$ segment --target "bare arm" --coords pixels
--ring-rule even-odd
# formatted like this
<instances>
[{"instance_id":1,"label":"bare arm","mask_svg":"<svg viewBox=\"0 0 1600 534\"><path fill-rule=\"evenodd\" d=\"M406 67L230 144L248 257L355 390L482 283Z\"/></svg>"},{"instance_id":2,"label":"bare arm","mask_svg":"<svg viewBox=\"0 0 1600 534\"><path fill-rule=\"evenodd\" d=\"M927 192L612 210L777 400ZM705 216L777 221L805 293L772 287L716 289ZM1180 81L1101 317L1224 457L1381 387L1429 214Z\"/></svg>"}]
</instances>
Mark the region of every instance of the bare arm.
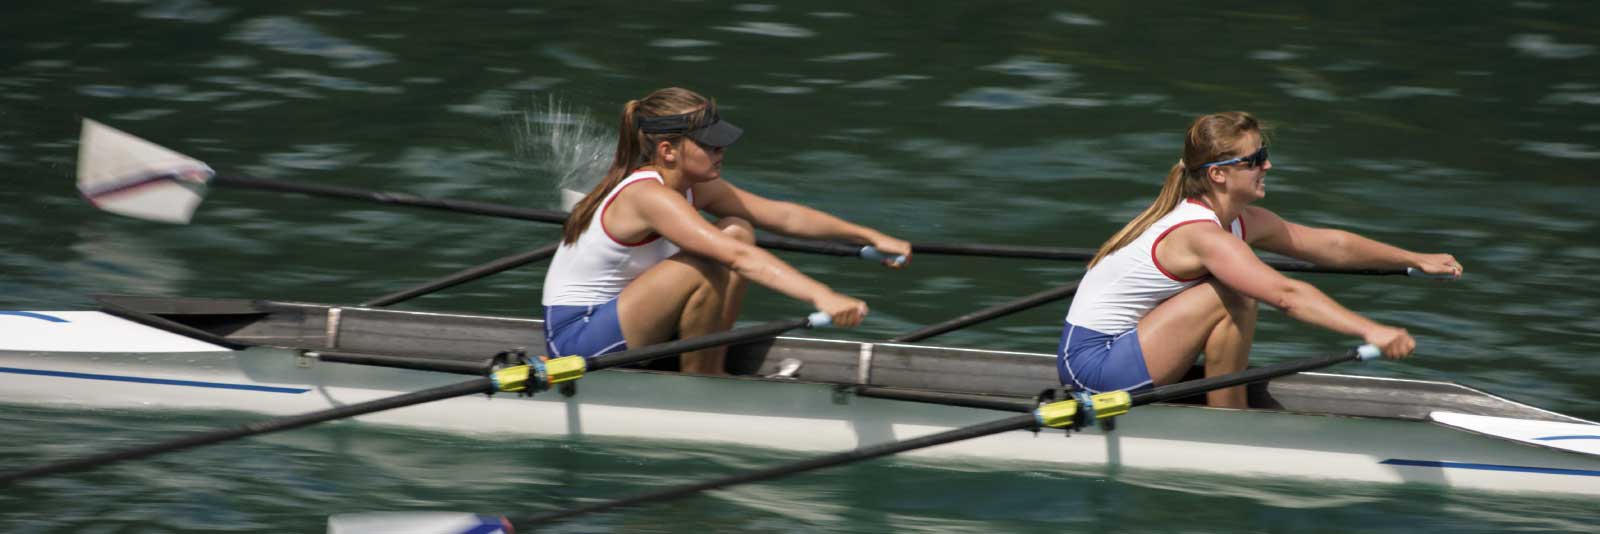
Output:
<instances>
[{"instance_id":1,"label":"bare arm","mask_svg":"<svg viewBox=\"0 0 1600 534\"><path fill-rule=\"evenodd\" d=\"M1413 252L1342 230L1310 227L1286 221L1269 210L1254 206L1247 208L1243 216L1251 244L1272 252L1309 261L1318 265L1339 268L1416 268L1430 274L1447 274L1459 277L1464 269L1452 255L1440 253L1429 254Z\"/></svg>"},{"instance_id":2,"label":"bare arm","mask_svg":"<svg viewBox=\"0 0 1600 534\"><path fill-rule=\"evenodd\" d=\"M1389 358L1407 357L1414 349L1415 342L1404 329L1381 325L1346 308L1310 284L1286 277L1261 261L1245 243L1219 227L1206 224L1198 224L1178 229L1167 239L1175 241L1180 258L1198 261L1207 271L1229 287L1261 302L1277 308L1296 320L1362 339L1379 346Z\"/></svg>"},{"instance_id":3,"label":"bare arm","mask_svg":"<svg viewBox=\"0 0 1600 534\"><path fill-rule=\"evenodd\" d=\"M719 216L732 216L744 218L758 227L790 236L823 239L837 239L872 246L889 255L911 255L911 247L908 242L889 236L871 228L855 224L813 208L790 202L772 200L746 191L724 180L695 185L696 198L702 202L705 210Z\"/></svg>"},{"instance_id":4,"label":"bare arm","mask_svg":"<svg viewBox=\"0 0 1600 534\"><path fill-rule=\"evenodd\" d=\"M858 324L867 311L866 305L859 300L839 294L827 286L805 275L765 250L730 237L709 223L679 194L656 182L640 182L617 197L612 208L625 210L623 214L634 215L651 230L665 237L683 250L695 255L707 258L728 267L747 279L795 299L809 303L832 316L836 325L848 327Z\"/></svg>"}]
</instances>

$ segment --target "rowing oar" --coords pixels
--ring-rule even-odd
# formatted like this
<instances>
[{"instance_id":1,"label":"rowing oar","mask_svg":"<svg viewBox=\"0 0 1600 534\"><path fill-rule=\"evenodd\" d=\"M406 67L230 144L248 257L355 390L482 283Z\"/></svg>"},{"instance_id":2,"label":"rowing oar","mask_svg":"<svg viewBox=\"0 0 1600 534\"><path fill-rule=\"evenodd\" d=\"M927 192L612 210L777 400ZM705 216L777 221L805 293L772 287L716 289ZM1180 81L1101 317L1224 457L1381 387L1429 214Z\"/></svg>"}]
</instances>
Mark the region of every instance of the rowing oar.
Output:
<instances>
[{"instance_id":1,"label":"rowing oar","mask_svg":"<svg viewBox=\"0 0 1600 534\"><path fill-rule=\"evenodd\" d=\"M402 525L409 526L421 524L420 520L449 518L453 523L476 519L487 525L520 525L530 528L591 513L686 497L705 491L746 483L757 482L928 447L1016 430L1037 429L1042 426L1069 429L1092 425L1095 421L1121 415L1133 407L1196 396L1211 391L1327 367L1352 360L1372 360L1382 355L1374 345L1362 345L1338 354L1279 363L1230 374L1159 387L1133 394L1121 391L1079 396L1030 408L1030 413L916 438L874 445L793 463L611 501L592 504L518 520L462 513L442 514L438 512L419 513L387 512L337 515L330 518L330 531L351 534L390 532ZM420 533L433 530L409 530Z\"/></svg>"},{"instance_id":2,"label":"rowing oar","mask_svg":"<svg viewBox=\"0 0 1600 534\"><path fill-rule=\"evenodd\" d=\"M219 175L203 162L89 119L84 119L78 161L78 186L83 196L100 209L132 217L167 222L188 223L204 195L207 184L246 189L293 193L549 223L564 224L567 214L563 212L472 201L429 198L406 193L389 192L234 175ZM1095 255L1096 249L920 242L911 244L916 254L950 255L1088 261ZM879 260L887 259L871 247L837 242L762 235L757 237L757 245L772 249ZM1266 263L1284 272L1428 276L1414 269L1361 269L1321 267L1301 261L1266 259Z\"/></svg>"},{"instance_id":3,"label":"rowing oar","mask_svg":"<svg viewBox=\"0 0 1600 534\"><path fill-rule=\"evenodd\" d=\"M239 175L218 175L208 164L89 119L83 119L78 162L78 187L84 198L100 209L136 218L187 224L202 200L208 185L300 194L557 224L565 223L567 216L565 212L472 201L431 198L405 193L376 191L347 187L269 179ZM756 243L767 248L903 262L903 257L887 258L868 247L834 242L761 236Z\"/></svg>"},{"instance_id":4,"label":"rowing oar","mask_svg":"<svg viewBox=\"0 0 1600 534\"><path fill-rule=\"evenodd\" d=\"M557 242L526 252L497 259L481 265L462 270L447 276L400 291L362 302L360 306L379 307L387 306L485 277L548 258L554 255L561 243Z\"/></svg>"},{"instance_id":5,"label":"rowing oar","mask_svg":"<svg viewBox=\"0 0 1600 534\"><path fill-rule=\"evenodd\" d=\"M489 376L449 385L300 415L282 417L140 447L110 452L0 475L0 486L38 477L93 469L116 462L137 459L355 416L469 395L502 392L532 393L549 389L553 385L581 378L585 373L644 362L679 353L773 337L793 329L829 326L832 319L825 313L816 312L802 319L777 321L693 338L673 341L594 357L586 361L580 356L569 356L498 369Z\"/></svg>"},{"instance_id":6,"label":"rowing oar","mask_svg":"<svg viewBox=\"0 0 1600 534\"><path fill-rule=\"evenodd\" d=\"M1070 297L1076 293L1079 283L1074 282L1067 285L1026 296L988 308L960 316L950 320L921 328L890 338L888 342L914 342L1007 315L1016 313Z\"/></svg>"}]
</instances>

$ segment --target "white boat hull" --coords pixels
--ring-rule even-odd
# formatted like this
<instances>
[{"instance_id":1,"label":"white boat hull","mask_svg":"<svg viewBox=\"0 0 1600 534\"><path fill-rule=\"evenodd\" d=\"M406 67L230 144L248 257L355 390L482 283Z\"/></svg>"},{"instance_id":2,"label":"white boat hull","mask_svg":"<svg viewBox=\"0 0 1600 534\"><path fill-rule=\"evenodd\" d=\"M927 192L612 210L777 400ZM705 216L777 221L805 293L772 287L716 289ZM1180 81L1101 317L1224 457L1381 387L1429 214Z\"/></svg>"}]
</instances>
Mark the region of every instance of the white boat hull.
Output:
<instances>
[{"instance_id":1,"label":"white boat hull","mask_svg":"<svg viewBox=\"0 0 1600 534\"><path fill-rule=\"evenodd\" d=\"M1114 433L1093 429L1063 437L1061 431L1018 431L924 449L916 455L1033 462L1113 475L1122 469L1191 471L1241 476L1288 477L1374 483L1424 483L1479 490L1552 492L1600 496L1600 456L1539 446L1468 432L1431 422L1257 410L1231 410L1182 405L1142 406L1119 418ZM529 399L509 395L465 397L366 415L360 421L472 434L611 437L680 440L715 446L722 443L820 453L916 437L1016 415L1012 412L854 396L828 384L621 370L595 373L582 379L573 398L551 391ZM461 375L323 362L280 349L257 348L237 352L150 354L0 352L0 402L117 409L239 410L272 415L299 414L459 382Z\"/></svg>"}]
</instances>

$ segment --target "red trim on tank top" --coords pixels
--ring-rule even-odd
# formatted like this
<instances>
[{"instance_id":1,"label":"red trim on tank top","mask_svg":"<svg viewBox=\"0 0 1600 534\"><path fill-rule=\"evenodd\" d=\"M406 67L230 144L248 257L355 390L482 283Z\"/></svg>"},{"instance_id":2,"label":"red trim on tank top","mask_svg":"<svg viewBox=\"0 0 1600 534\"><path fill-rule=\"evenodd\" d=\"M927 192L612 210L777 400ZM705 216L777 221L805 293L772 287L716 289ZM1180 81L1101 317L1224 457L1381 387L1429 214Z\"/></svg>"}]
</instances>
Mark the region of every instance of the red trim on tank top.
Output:
<instances>
[{"instance_id":1,"label":"red trim on tank top","mask_svg":"<svg viewBox=\"0 0 1600 534\"><path fill-rule=\"evenodd\" d=\"M1247 241L1247 232L1244 220L1242 214L1236 219L1236 221L1240 230L1240 239Z\"/></svg>"},{"instance_id":2,"label":"red trim on tank top","mask_svg":"<svg viewBox=\"0 0 1600 534\"><path fill-rule=\"evenodd\" d=\"M634 180L623 185L619 188L609 197L603 205L599 213L599 224L605 235L620 246L629 247L636 247L646 245L658 239L660 235L652 232L649 237L641 241L633 243L625 243L618 239L606 229L604 221L604 214L614 200L621 194L623 190L632 185L639 183L644 180ZM664 180L658 176L648 178L657 181L664 185Z\"/></svg>"},{"instance_id":3,"label":"red trim on tank top","mask_svg":"<svg viewBox=\"0 0 1600 534\"><path fill-rule=\"evenodd\" d=\"M1160 242L1170 233L1174 230L1182 226L1193 223L1211 222L1215 223L1215 220L1197 219L1176 223L1164 231L1156 238L1151 247L1150 254L1152 262L1159 271L1170 279L1179 282L1188 282L1203 279L1206 275L1186 279L1178 277L1167 270L1162 266L1156 254L1156 249Z\"/></svg>"}]
</instances>

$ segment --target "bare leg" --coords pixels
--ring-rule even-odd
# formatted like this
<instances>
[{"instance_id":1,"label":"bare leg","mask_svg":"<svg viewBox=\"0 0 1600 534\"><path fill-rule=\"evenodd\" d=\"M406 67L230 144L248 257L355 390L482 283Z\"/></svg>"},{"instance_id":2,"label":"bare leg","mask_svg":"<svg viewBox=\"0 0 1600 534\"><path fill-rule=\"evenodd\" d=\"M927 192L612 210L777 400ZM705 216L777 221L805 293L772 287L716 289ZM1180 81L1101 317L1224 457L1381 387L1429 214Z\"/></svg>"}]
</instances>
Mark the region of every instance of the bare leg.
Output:
<instances>
[{"instance_id":1,"label":"bare leg","mask_svg":"<svg viewBox=\"0 0 1600 534\"><path fill-rule=\"evenodd\" d=\"M1205 354L1205 374L1209 377L1240 371L1246 367L1258 313L1257 302L1212 279L1182 292L1159 305L1141 320L1138 326L1140 342L1147 366L1156 385L1164 385L1179 382L1203 350ZM1242 386L1207 393L1208 404L1221 407L1246 407L1246 389Z\"/></svg>"},{"instance_id":2,"label":"bare leg","mask_svg":"<svg viewBox=\"0 0 1600 534\"><path fill-rule=\"evenodd\" d=\"M675 334L684 339L726 330L731 327L737 315L744 292L744 279L720 264L686 253L679 253L649 269L627 286L619 296L618 311L624 337L629 347L640 347L667 341ZM684 353L681 357L682 371L689 373L724 375L725 346ZM749 223L737 218L723 218L716 225L731 236L753 244L754 234Z\"/></svg>"}]
</instances>

